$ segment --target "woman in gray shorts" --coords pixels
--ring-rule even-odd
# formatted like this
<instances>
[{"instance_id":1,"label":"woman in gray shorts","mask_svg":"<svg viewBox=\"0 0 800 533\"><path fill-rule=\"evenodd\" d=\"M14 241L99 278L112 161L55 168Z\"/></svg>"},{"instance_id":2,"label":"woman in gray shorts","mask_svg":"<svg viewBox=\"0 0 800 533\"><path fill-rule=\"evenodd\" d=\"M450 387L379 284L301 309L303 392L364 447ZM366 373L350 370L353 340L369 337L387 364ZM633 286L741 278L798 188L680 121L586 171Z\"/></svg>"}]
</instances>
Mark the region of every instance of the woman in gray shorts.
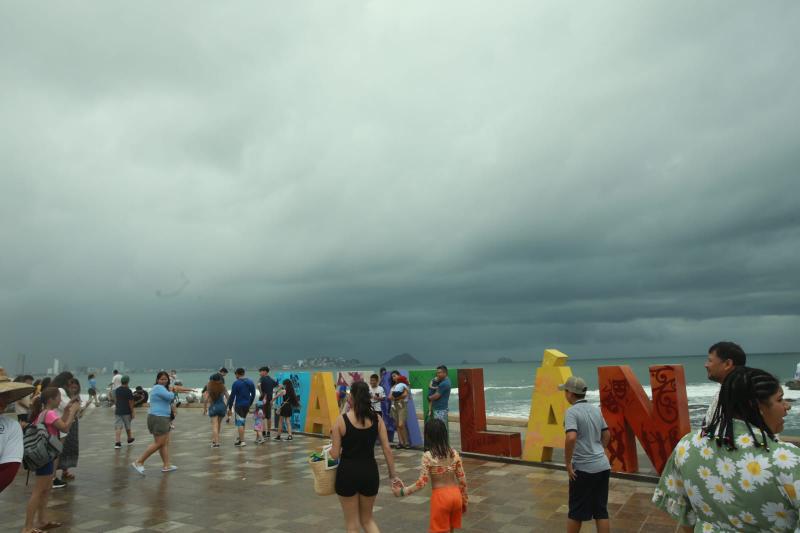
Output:
<instances>
[{"instance_id":1,"label":"woman in gray shorts","mask_svg":"<svg viewBox=\"0 0 800 533\"><path fill-rule=\"evenodd\" d=\"M170 463L168 450L170 429L171 404L175 396L175 392L192 392L192 389L176 385L169 389L169 376L167 372L162 371L157 374L156 384L151 390L149 398L150 406L147 422L148 429L154 438L154 442L149 446L138 460L130 464L139 474L144 475L144 463L154 452L159 452L163 462L162 472L172 472L178 468Z\"/></svg>"}]
</instances>

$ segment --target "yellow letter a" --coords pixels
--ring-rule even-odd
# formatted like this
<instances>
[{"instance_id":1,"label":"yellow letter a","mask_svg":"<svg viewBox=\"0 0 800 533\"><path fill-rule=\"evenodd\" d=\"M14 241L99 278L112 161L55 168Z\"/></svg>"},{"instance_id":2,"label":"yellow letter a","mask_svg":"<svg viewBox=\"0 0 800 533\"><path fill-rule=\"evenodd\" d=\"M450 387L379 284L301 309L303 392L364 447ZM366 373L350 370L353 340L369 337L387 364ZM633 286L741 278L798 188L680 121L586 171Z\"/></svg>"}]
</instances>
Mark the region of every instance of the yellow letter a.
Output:
<instances>
[{"instance_id":1,"label":"yellow letter a","mask_svg":"<svg viewBox=\"0 0 800 533\"><path fill-rule=\"evenodd\" d=\"M564 383L568 377L572 375L571 370L566 364L568 356L555 349L548 349L544 351L542 366L537 369L523 454L522 459L530 461L551 461L553 448L564 448L564 413L568 406L563 392L558 390L558 386Z\"/></svg>"},{"instance_id":2,"label":"yellow letter a","mask_svg":"<svg viewBox=\"0 0 800 533\"><path fill-rule=\"evenodd\" d=\"M329 434L339 412L335 394L335 390L332 373L328 372L315 372L312 377L305 424L305 432L310 433L320 433L324 435Z\"/></svg>"}]
</instances>

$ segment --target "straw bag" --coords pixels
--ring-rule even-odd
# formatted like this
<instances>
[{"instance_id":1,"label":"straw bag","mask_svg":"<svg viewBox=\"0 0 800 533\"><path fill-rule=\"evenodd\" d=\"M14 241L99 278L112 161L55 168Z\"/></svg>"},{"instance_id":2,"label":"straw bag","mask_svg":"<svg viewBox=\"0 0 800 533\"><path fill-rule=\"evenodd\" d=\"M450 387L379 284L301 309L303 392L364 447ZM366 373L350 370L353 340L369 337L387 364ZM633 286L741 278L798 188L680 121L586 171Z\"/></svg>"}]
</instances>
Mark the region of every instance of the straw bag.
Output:
<instances>
[{"instance_id":1,"label":"straw bag","mask_svg":"<svg viewBox=\"0 0 800 533\"><path fill-rule=\"evenodd\" d=\"M314 477L314 489L316 494L323 496L335 494L335 488L336 470L337 464L333 464L332 466L328 466L330 461L329 453L332 445L328 445L322 448L323 461L313 461L311 457L309 460Z\"/></svg>"}]
</instances>

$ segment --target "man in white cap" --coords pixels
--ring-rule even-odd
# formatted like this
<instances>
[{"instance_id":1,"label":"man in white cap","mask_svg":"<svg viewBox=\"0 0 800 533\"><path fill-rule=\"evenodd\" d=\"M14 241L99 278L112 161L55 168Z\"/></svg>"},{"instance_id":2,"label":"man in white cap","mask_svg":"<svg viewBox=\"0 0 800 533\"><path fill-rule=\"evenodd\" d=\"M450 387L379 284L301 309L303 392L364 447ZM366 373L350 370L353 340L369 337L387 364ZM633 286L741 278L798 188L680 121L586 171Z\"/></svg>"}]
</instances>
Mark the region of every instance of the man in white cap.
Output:
<instances>
[{"instance_id":1,"label":"man in white cap","mask_svg":"<svg viewBox=\"0 0 800 533\"><path fill-rule=\"evenodd\" d=\"M12 382L1 367L0 370L0 493L14 480L23 457L23 433L17 417L3 414L10 403L30 395L34 392L34 387L25 383Z\"/></svg>"},{"instance_id":2,"label":"man in white cap","mask_svg":"<svg viewBox=\"0 0 800 533\"><path fill-rule=\"evenodd\" d=\"M558 388L565 392L566 399L571 405L565 413L565 463L569 478L569 508L567 524L567 532L572 533L579 532L583 521L595 520L598 533L606 533L610 531L609 517L607 507L610 470L610 464L605 454L610 438L608 427L598 407L590 404L585 399L587 388L585 380L576 376L571 376Z\"/></svg>"}]
</instances>

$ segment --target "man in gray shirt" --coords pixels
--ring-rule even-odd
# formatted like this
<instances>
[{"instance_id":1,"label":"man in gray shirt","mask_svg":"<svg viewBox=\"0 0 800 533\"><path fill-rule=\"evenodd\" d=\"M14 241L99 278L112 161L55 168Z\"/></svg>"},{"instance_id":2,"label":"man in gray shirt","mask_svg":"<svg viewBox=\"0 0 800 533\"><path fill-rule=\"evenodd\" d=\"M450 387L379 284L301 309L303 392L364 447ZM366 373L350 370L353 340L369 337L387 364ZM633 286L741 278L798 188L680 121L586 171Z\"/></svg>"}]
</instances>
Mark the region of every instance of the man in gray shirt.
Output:
<instances>
[{"instance_id":1,"label":"man in gray shirt","mask_svg":"<svg viewBox=\"0 0 800 533\"><path fill-rule=\"evenodd\" d=\"M581 377L571 376L558 388L565 392L566 400L572 405L567 410L565 416L565 461L569 479L569 507L567 531L573 533L579 532L583 521L595 520L598 533L606 533L610 531L609 517L607 507L610 467L605 451L610 441L610 434L606 423L598 407L587 403L585 397L587 389L586 383Z\"/></svg>"}]
</instances>

